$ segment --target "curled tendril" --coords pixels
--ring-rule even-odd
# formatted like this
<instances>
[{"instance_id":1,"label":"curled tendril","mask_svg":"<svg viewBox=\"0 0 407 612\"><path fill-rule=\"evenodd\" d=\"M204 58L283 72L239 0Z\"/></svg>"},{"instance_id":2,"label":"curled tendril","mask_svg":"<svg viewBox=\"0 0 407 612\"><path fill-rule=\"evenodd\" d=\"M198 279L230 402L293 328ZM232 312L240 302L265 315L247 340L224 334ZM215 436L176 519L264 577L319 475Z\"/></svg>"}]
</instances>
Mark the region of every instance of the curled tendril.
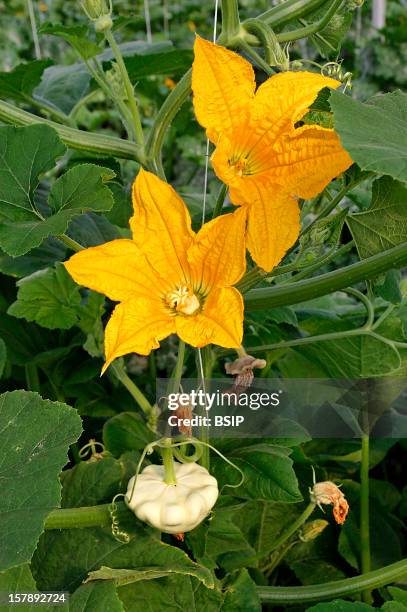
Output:
<instances>
[{"instance_id":1,"label":"curled tendril","mask_svg":"<svg viewBox=\"0 0 407 612\"><path fill-rule=\"evenodd\" d=\"M175 456L178 449L185 446L191 445L195 447L195 453L197 453L197 448L198 446L209 448L240 473L241 477L240 481L236 484L226 484L225 487L233 488L237 488L242 485L245 479L243 471L235 464L224 456L220 451L210 444L194 438L188 438L182 441L171 443L168 438L162 438L146 445L138 463L130 497L130 500L133 496L138 476L143 462L147 454L151 454L155 448L168 448L170 446ZM184 458L183 462L193 461L190 459L186 459L186 457L192 457L178 451L180 457Z\"/></svg>"},{"instance_id":2,"label":"curled tendril","mask_svg":"<svg viewBox=\"0 0 407 612\"><path fill-rule=\"evenodd\" d=\"M101 458L102 454L105 450L105 447L103 443L99 442L94 439L90 439L88 443L83 446L79 451L79 457L82 459L88 458L89 460Z\"/></svg>"},{"instance_id":3,"label":"curled tendril","mask_svg":"<svg viewBox=\"0 0 407 612\"><path fill-rule=\"evenodd\" d=\"M118 512L116 501L118 498L125 497L124 494L117 494L113 499L109 507L109 512L111 519L112 524L111 527L111 531L113 536L118 542L127 544L130 540L130 535L126 532L121 530L119 521Z\"/></svg>"},{"instance_id":4,"label":"curled tendril","mask_svg":"<svg viewBox=\"0 0 407 612\"><path fill-rule=\"evenodd\" d=\"M321 73L325 76L333 77L338 79L344 86L344 92L347 88L352 89L352 72L345 72L342 67L341 63L335 62L329 62L321 67Z\"/></svg>"},{"instance_id":5,"label":"curled tendril","mask_svg":"<svg viewBox=\"0 0 407 612\"><path fill-rule=\"evenodd\" d=\"M176 458L182 463L190 463L198 461L202 457L203 451L202 447L196 444L191 442L191 445L194 449L194 451L191 455L187 453L187 448L179 447L173 447L173 453Z\"/></svg>"}]
</instances>

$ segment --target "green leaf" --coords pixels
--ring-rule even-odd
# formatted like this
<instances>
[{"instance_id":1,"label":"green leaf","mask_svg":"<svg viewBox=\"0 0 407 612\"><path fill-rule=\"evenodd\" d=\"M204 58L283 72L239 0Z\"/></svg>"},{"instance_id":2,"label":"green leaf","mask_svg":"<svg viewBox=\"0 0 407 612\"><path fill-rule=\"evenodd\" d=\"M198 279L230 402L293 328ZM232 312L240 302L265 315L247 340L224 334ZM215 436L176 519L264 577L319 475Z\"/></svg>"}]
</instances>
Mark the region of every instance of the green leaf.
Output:
<instances>
[{"instance_id":1,"label":"green leaf","mask_svg":"<svg viewBox=\"0 0 407 612\"><path fill-rule=\"evenodd\" d=\"M407 591L403 589L396 587L389 586L388 589L389 592L394 601L404 604L407 606Z\"/></svg>"},{"instance_id":2,"label":"green leaf","mask_svg":"<svg viewBox=\"0 0 407 612\"><path fill-rule=\"evenodd\" d=\"M385 342L375 337L361 334L334 340L319 341L304 347L294 349L307 357L313 363L319 364L328 375L333 378L353 378L382 376L397 371L400 367L401 363L398 351Z\"/></svg>"},{"instance_id":3,"label":"green leaf","mask_svg":"<svg viewBox=\"0 0 407 612\"><path fill-rule=\"evenodd\" d=\"M354 239L361 258L365 258L407 241L407 187L401 183L387 176L373 182L371 205L368 210L351 215L347 219L347 223Z\"/></svg>"},{"instance_id":4,"label":"green leaf","mask_svg":"<svg viewBox=\"0 0 407 612\"><path fill-rule=\"evenodd\" d=\"M250 612L261 612L262 608L259 598L256 591L255 584L248 574L247 570L242 570L234 580L230 580L224 585L225 591L225 597L223 605L221 609L224 612L246 612L250 610Z\"/></svg>"},{"instance_id":5,"label":"green leaf","mask_svg":"<svg viewBox=\"0 0 407 612\"><path fill-rule=\"evenodd\" d=\"M132 83L152 75L169 75L171 76L182 75L191 67L193 59L193 53L191 49L175 49L171 41L167 41L150 44L147 44L141 41L132 41L119 45ZM101 61L110 63L113 59L113 55L111 49L107 49L97 58Z\"/></svg>"},{"instance_id":6,"label":"green leaf","mask_svg":"<svg viewBox=\"0 0 407 612\"><path fill-rule=\"evenodd\" d=\"M126 610L131 611L141 610L145 609L147 601L151 611L159 611L163 610L170 612L196 610L195 601L191 578L187 576L175 575L169 577L164 577L156 581L145 581L128 585L118 589L119 596ZM219 608L210 608L208 612L214 612L220 609ZM205 608L201 608L200 612L203 612ZM204 586L204 592L208 591Z\"/></svg>"},{"instance_id":7,"label":"green leaf","mask_svg":"<svg viewBox=\"0 0 407 612\"><path fill-rule=\"evenodd\" d=\"M337 547L337 535L333 526L328 525L320 536L313 540L306 542L299 542L290 549L286 557L286 562L298 579L303 585L316 584L320 584L329 581L339 580L346 577L338 562ZM318 518L329 519L329 517L321 513Z\"/></svg>"},{"instance_id":8,"label":"green leaf","mask_svg":"<svg viewBox=\"0 0 407 612\"><path fill-rule=\"evenodd\" d=\"M0 153L1 165L0 174L1 178L0 185L0 221L24 221L38 215L35 211L34 198L34 192L38 184L38 177L54 167L56 159L64 154L66 150L55 131L46 125L34 125L23 128L17 128L10 126L0 127Z\"/></svg>"},{"instance_id":9,"label":"green leaf","mask_svg":"<svg viewBox=\"0 0 407 612\"><path fill-rule=\"evenodd\" d=\"M0 573L0 593L13 593L36 592L37 590L35 582L33 578L28 564L24 564L11 568L5 572ZM38 605L24 604L24 611L33 612L38 612ZM3 604L1 607L3 612L14 612L16 608L16 604L8 606ZM63 606L61 609L65 609Z\"/></svg>"},{"instance_id":10,"label":"green leaf","mask_svg":"<svg viewBox=\"0 0 407 612\"><path fill-rule=\"evenodd\" d=\"M236 512L233 507L216 508L212 513L210 520L206 521L187 535L187 540L193 552L195 559L207 567L213 569L218 566L230 571L246 566L256 566L255 558L256 552L250 545L240 529L234 522ZM241 511L244 507L240 504L237 511Z\"/></svg>"},{"instance_id":11,"label":"green leaf","mask_svg":"<svg viewBox=\"0 0 407 612\"><path fill-rule=\"evenodd\" d=\"M109 528L76 529L69 532L63 531L47 532L41 539L32 563L33 573L41 590L55 589L65 589L72 590L78 587L90 572L106 564L113 569L133 569L171 567L174 571L194 575L209 587L213 587L213 579L209 570L192 561L183 551L160 541L151 529L142 526L136 518L130 516L129 524L122 525L132 537L128 544L120 544L114 539Z\"/></svg>"},{"instance_id":12,"label":"green leaf","mask_svg":"<svg viewBox=\"0 0 407 612\"><path fill-rule=\"evenodd\" d=\"M52 509L59 505L61 487L57 476L67 460L68 446L77 440L81 431L81 420L73 409L62 403L43 400L38 394L25 391L14 391L0 396L0 420L2 427L0 434L0 454L2 461L0 476L0 484L3 494L0 499L0 569L4 570L29 561L31 557L43 528L45 519Z\"/></svg>"},{"instance_id":13,"label":"green leaf","mask_svg":"<svg viewBox=\"0 0 407 612\"><path fill-rule=\"evenodd\" d=\"M303 509L293 505L288 506L284 503L250 501L231 509L233 516L233 522L240 528L247 539L255 549L259 559L265 558L273 546L275 541L285 532L298 517Z\"/></svg>"},{"instance_id":14,"label":"green leaf","mask_svg":"<svg viewBox=\"0 0 407 612\"><path fill-rule=\"evenodd\" d=\"M18 258L14 258L0 252L0 271L4 274L20 278L27 276L39 270L53 266L58 261L63 261L66 257L67 247L58 240L52 237L45 240L41 246L34 249L27 254Z\"/></svg>"},{"instance_id":15,"label":"green leaf","mask_svg":"<svg viewBox=\"0 0 407 612\"><path fill-rule=\"evenodd\" d=\"M81 586L70 596L69 607L70 612L94 612L98 610L103 610L106 612L125 612L125 609L117 594L115 586L112 582L92 582Z\"/></svg>"},{"instance_id":16,"label":"green leaf","mask_svg":"<svg viewBox=\"0 0 407 612\"><path fill-rule=\"evenodd\" d=\"M86 336L86 340L83 347L92 357L103 357L103 346L104 334L102 320L105 300L104 296L95 292L90 292L85 303L84 303L79 311L79 320L78 325L82 331Z\"/></svg>"},{"instance_id":17,"label":"green leaf","mask_svg":"<svg viewBox=\"0 0 407 612\"><path fill-rule=\"evenodd\" d=\"M139 54L134 54L133 56L125 58L125 62L130 78L133 83L140 79L153 75L182 75L191 67L193 59L193 52L189 49L171 49L160 52L153 47L145 53Z\"/></svg>"},{"instance_id":18,"label":"green leaf","mask_svg":"<svg viewBox=\"0 0 407 612\"><path fill-rule=\"evenodd\" d=\"M36 60L27 63L18 65L14 70L0 73L0 98L5 99L11 99L17 102L28 102L32 97L33 91L40 82L44 70L53 63L49 60Z\"/></svg>"},{"instance_id":19,"label":"green leaf","mask_svg":"<svg viewBox=\"0 0 407 612\"><path fill-rule=\"evenodd\" d=\"M405 145L407 133L407 94L397 91L376 96L366 102L362 103L339 92L333 91L330 98L330 104L334 114L335 122L335 128L339 135L344 148L348 151L353 160L364 170L370 170L380 174L385 174L402 181L407 181L407 153Z\"/></svg>"},{"instance_id":20,"label":"green leaf","mask_svg":"<svg viewBox=\"0 0 407 612\"><path fill-rule=\"evenodd\" d=\"M99 46L90 39L90 35L89 28L85 25L69 26L65 26L58 24L45 23L40 29L40 34L53 35L62 38L68 42L78 53L85 60L89 59L99 54L101 50Z\"/></svg>"},{"instance_id":21,"label":"green leaf","mask_svg":"<svg viewBox=\"0 0 407 612\"><path fill-rule=\"evenodd\" d=\"M7 356L7 351L6 346L3 340L0 337L0 378L1 378L6 364Z\"/></svg>"},{"instance_id":22,"label":"green leaf","mask_svg":"<svg viewBox=\"0 0 407 612\"><path fill-rule=\"evenodd\" d=\"M163 578L155 582L149 581L118 588L119 596L125 606L126 610L138 610L143 608L147 601L152 611L165 610L171 611L192 610L198 612L261 612L261 606L254 583L246 570L242 570L237 576L229 577L223 585L221 589L208 589L193 578L181 577Z\"/></svg>"},{"instance_id":23,"label":"green leaf","mask_svg":"<svg viewBox=\"0 0 407 612\"><path fill-rule=\"evenodd\" d=\"M108 420L105 424L103 430L103 441L107 450L118 457L124 452L129 451L141 450L156 438L153 432L147 428L144 420L138 414L127 412L123 412Z\"/></svg>"},{"instance_id":24,"label":"green leaf","mask_svg":"<svg viewBox=\"0 0 407 612\"><path fill-rule=\"evenodd\" d=\"M297 481L290 457L291 450L284 447L264 444L255 444L250 446L235 449L228 453L228 459L243 471L245 479L239 487L231 489L225 489L225 492L247 499L253 499L269 501L292 502L298 502L302 500ZM225 463L221 458L216 458L213 462L215 475L221 488L227 484L237 485L242 478L236 469Z\"/></svg>"},{"instance_id":25,"label":"green leaf","mask_svg":"<svg viewBox=\"0 0 407 612\"><path fill-rule=\"evenodd\" d=\"M368 612L369 610L373 610L373 608L367 604L360 602L349 601L339 600L334 600L336 601L320 603L310 608L307 608L307 612Z\"/></svg>"},{"instance_id":26,"label":"green leaf","mask_svg":"<svg viewBox=\"0 0 407 612\"><path fill-rule=\"evenodd\" d=\"M370 506L370 523L371 557L372 570L377 569L400 560L402 556L402 523L385 508L379 505L372 498ZM342 557L356 570L360 570L360 545L359 528L360 514L359 510L360 502L360 484L347 480L344 484L344 492L352 510L340 532L338 550Z\"/></svg>"},{"instance_id":27,"label":"green leaf","mask_svg":"<svg viewBox=\"0 0 407 612\"><path fill-rule=\"evenodd\" d=\"M0 336L6 344L8 360L12 364L23 366L28 362L38 365L48 365L54 361L59 361L68 354L76 346L80 346L82 343L80 338L66 339L62 339L56 334L34 324L28 324L23 320L19 320L4 313L0 315Z\"/></svg>"},{"instance_id":28,"label":"green leaf","mask_svg":"<svg viewBox=\"0 0 407 612\"><path fill-rule=\"evenodd\" d=\"M97 246L104 243L121 237L115 227L106 219L105 215L98 215L95 213L90 212L76 217L71 222L67 234L85 247L93 246Z\"/></svg>"},{"instance_id":29,"label":"green leaf","mask_svg":"<svg viewBox=\"0 0 407 612\"><path fill-rule=\"evenodd\" d=\"M79 287L72 279L62 264L58 263L54 269L51 268L37 272L17 282L18 289L17 300L8 308L8 314L29 321L33 321L42 326L51 329L68 329L77 323L81 298Z\"/></svg>"},{"instance_id":30,"label":"green leaf","mask_svg":"<svg viewBox=\"0 0 407 612\"><path fill-rule=\"evenodd\" d=\"M329 58L333 56L337 57L339 53L346 34L350 28L352 23L352 14L346 5L336 12L326 26L321 31L309 37L322 57ZM322 18L327 10L325 6L312 14L312 22Z\"/></svg>"},{"instance_id":31,"label":"green leaf","mask_svg":"<svg viewBox=\"0 0 407 612\"><path fill-rule=\"evenodd\" d=\"M44 218L37 209L34 194L39 181L39 176L53 167L56 158L64 153L65 149L54 130L45 125L34 125L24 128L4 127L0 129L0 159L2 164L0 188L0 245L10 256L20 256L38 246L50 235L59 235L65 232L71 220L76 216L90 210L101 212L109 210L113 205L113 196L104 182L114 177L114 172L107 168L90 164L79 165L69 170L52 185L49 197L50 216Z\"/></svg>"},{"instance_id":32,"label":"green leaf","mask_svg":"<svg viewBox=\"0 0 407 612\"><path fill-rule=\"evenodd\" d=\"M166 567L149 567L137 569L115 569L101 565L100 569L90 572L85 582L100 580L105 580L112 581L117 586L123 586L132 583L160 578L177 574L192 576L196 577L196 568L191 568L190 566L174 568L170 566ZM206 579L206 573L202 576Z\"/></svg>"},{"instance_id":33,"label":"green leaf","mask_svg":"<svg viewBox=\"0 0 407 612\"><path fill-rule=\"evenodd\" d=\"M381 297L386 301L396 304L400 304L402 300L402 295L400 287L401 275L400 270L389 270L385 275L377 278L376 282L373 283L373 288L375 295Z\"/></svg>"},{"instance_id":34,"label":"green leaf","mask_svg":"<svg viewBox=\"0 0 407 612\"><path fill-rule=\"evenodd\" d=\"M133 467L128 470L128 465L123 461L118 461L111 457L100 457L96 460L88 461L82 461L69 470L65 470L62 474L61 478L63 487L61 507L90 506L110 502L117 493L126 490L128 481L134 471ZM132 474L126 474L129 470Z\"/></svg>"},{"instance_id":35,"label":"green leaf","mask_svg":"<svg viewBox=\"0 0 407 612\"><path fill-rule=\"evenodd\" d=\"M407 606L399 602L395 601L388 601L390 602L385 602L381 608L382 612L407 612Z\"/></svg>"},{"instance_id":36,"label":"green leaf","mask_svg":"<svg viewBox=\"0 0 407 612\"><path fill-rule=\"evenodd\" d=\"M45 102L47 105L52 106L68 115L74 107L88 92L91 80L91 76L83 64L76 63L68 66L50 66L43 73L41 81L33 92L34 98L40 102Z\"/></svg>"}]
</instances>

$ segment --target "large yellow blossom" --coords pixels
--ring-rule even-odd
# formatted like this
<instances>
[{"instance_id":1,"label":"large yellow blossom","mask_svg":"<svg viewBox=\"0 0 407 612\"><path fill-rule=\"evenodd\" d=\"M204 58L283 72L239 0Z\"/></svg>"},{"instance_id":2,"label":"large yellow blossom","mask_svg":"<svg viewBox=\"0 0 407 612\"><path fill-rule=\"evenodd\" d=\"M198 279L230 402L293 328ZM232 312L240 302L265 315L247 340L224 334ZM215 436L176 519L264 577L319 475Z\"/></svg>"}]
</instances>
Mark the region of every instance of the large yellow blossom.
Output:
<instances>
[{"instance_id":1,"label":"large yellow blossom","mask_svg":"<svg viewBox=\"0 0 407 612\"><path fill-rule=\"evenodd\" d=\"M284 72L272 76L255 91L254 71L250 63L235 53L198 37L195 42L192 81L195 113L200 124L206 128L207 136L216 146L212 159L214 169L219 178L229 186L231 201L237 205L245 205L248 209L248 247L254 260L266 271L271 271L297 239L300 228L297 198L311 198L321 192L331 180L350 166L353 161L342 147L334 130L314 125L296 126L324 87L337 88L340 82L312 72Z\"/></svg>"},{"instance_id":2,"label":"large yellow blossom","mask_svg":"<svg viewBox=\"0 0 407 612\"><path fill-rule=\"evenodd\" d=\"M65 262L65 267L77 283L104 294L112 300L120 302L115 308L105 330L105 370L115 358L133 352L146 355L159 346L159 341L176 332L181 339L195 347L200 347L212 343L228 348L240 347L242 339L243 315L243 299L233 286L245 272L245 213L224 215L204 225L198 233L192 232L190 215L183 201L171 187L151 173L141 170L133 185L134 215L130 221L133 238L116 240L81 251Z\"/></svg>"}]
</instances>

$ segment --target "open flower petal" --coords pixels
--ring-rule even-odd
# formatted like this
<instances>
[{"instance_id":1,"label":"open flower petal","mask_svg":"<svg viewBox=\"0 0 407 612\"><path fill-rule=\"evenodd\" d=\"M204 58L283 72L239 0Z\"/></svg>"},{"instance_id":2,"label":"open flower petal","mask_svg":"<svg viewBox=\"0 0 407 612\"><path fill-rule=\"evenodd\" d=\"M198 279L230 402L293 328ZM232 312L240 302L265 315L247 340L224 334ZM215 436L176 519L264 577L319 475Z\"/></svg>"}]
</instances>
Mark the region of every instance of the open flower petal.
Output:
<instances>
[{"instance_id":1,"label":"open flower petal","mask_svg":"<svg viewBox=\"0 0 407 612\"><path fill-rule=\"evenodd\" d=\"M109 242L99 246L85 249L77 253L64 263L65 267L74 280L79 284L103 294L115 301L121 301L126 300L138 294L154 294L159 284L158 277L134 241L122 239Z\"/></svg>"},{"instance_id":2,"label":"open flower petal","mask_svg":"<svg viewBox=\"0 0 407 612\"><path fill-rule=\"evenodd\" d=\"M305 114L317 97L320 90L327 87L336 89L342 83L338 81L320 74L306 71L290 72L277 73L265 81L257 90L252 105L251 118L254 123L260 123L264 134L265 141L263 145L275 141L281 132L293 128L295 123Z\"/></svg>"},{"instance_id":3,"label":"open flower petal","mask_svg":"<svg viewBox=\"0 0 407 612\"><path fill-rule=\"evenodd\" d=\"M204 305L202 312L194 316L178 316L175 321L177 333L182 340L195 347L202 347L212 343L227 348L237 348L241 345L243 333L243 299L240 293L233 287L214 289L209 295Z\"/></svg>"},{"instance_id":4,"label":"open flower petal","mask_svg":"<svg viewBox=\"0 0 407 612\"><path fill-rule=\"evenodd\" d=\"M315 126L303 126L297 130L284 142L283 150L278 156L280 165L269 173L289 192L302 198L308 199L317 195L336 177L352 165L352 160L348 153L343 149L338 136L333 130ZM283 164L289 159L288 165Z\"/></svg>"},{"instance_id":5,"label":"open flower petal","mask_svg":"<svg viewBox=\"0 0 407 612\"><path fill-rule=\"evenodd\" d=\"M223 215L205 224L195 237L194 243L188 251L188 255L194 287L198 291L206 293L213 287L219 287L232 285L238 282L244 273L246 265L245 251L246 211L239 208L235 213Z\"/></svg>"},{"instance_id":6,"label":"open flower petal","mask_svg":"<svg viewBox=\"0 0 407 612\"><path fill-rule=\"evenodd\" d=\"M219 45L216 45L197 36L195 41L194 50L195 56L192 72L192 85L194 108L197 119L202 126L206 128L208 137L212 142L217 143L221 133L230 130L236 122L249 112L249 103L254 96L255 84L254 72L251 64L237 54Z\"/></svg>"},{"instance_id":7,"label":"open flower petal","mask_svg":"<svg viewBox=\"0 0 407 612\"><path fill-rule=\"evenodd\" d=\"M191 228L191 221L189 213L185 204L172 187L151 173L141 170L138 175L133 185L133 198L134 214L130 221L134 241L140 248L159 275L173 285L183 282L188 275L189 269L186 253L193 240L194 234Z\"/></svg>"},{"instance_id":8,"label":"open flower petal","mask_svg":"<svg viewBox=\"0 0 407 612\"><path fill-rule=\"evenodd\" d=\"M163 339L175 331L174 318L167 313L161 300L144 297L137 297L117 305L105 329L105 352L106 362L102 371L103 373L114 359L132 352L147 356L153 349L159 348L159 341Z\"/></svg>"},{"instance_id":9,"label":"open flower petal","mask_svg":"<svg viewBox=\"0 0 407 612\"><path fill-rule=\"evenodd\" d=\"M254 261L267 272L271 271L281 260L287 251L297 240L300 230L300 212L298 202L277 185L267 182L253 181L251 188L252 197L248 217L248 229L247 238L249 251Z\"/></svg>"}]
</instances>

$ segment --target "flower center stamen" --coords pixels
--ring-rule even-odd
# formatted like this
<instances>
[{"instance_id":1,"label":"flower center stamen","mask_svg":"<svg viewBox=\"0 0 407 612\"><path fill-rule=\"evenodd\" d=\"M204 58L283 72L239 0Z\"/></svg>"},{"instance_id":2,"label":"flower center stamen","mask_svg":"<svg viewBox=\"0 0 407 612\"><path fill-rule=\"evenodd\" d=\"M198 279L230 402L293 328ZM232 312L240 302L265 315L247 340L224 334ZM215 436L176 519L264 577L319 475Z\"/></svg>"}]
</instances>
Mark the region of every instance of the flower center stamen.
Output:
<instances>
[{"instance_id":1,"label":"flower center stamen","mask_svg":"<svg viewBox=\"0 0 407 612\"><path fill-rule=\"evenodd\" d=\"M187 315L191 315L195 313L201 306L200 302L198 298L193 291L186 286L182 286L177 288L174 292L171 292L167 294L165 299L169 307L176 312L181 313Z\"/></svg>"},{"instance_id":2,"label":"flower center stamen","mask_svg":"<svg viewBox=\"0 0 407 612\"><path fill-rule=\"evenodd\" d=\"M237 176L241 177L245 175L253 174L250 169L249 161L247 157L242 157L244 158L230 159L228 160L228 164L233 169Z\"/></svg>"}]
</instances>

